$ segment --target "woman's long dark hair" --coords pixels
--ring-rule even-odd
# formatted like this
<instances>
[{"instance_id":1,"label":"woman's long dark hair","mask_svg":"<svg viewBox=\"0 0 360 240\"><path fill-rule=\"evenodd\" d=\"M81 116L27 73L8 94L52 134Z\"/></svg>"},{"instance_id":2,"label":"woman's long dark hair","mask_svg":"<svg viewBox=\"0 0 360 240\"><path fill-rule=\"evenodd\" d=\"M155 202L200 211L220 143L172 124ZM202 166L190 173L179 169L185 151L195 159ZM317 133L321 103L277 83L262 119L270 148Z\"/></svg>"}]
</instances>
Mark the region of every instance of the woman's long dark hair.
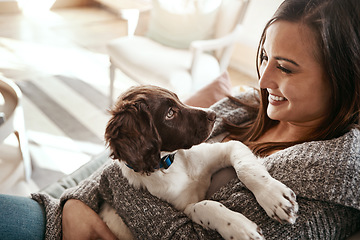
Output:
<instances>
[{"instance_id":1,"label":"woman's long dark hair","mask_svg":"<svg viewBox=\"0 0 360 240\"><path fill-rule=\"evenodd\" d=\"M227 125L231 137L245 142L253 151L257 155L264 156L268 155L272 150L283 149L301 142L330 139L341 136L352 128L359 126L360 94L360 0L285 0L279 7L272 18L265 27L261 37L258 49L256 65L259 79L260 75L259 68L261 64L261 52L266 36L267 29L275 22L279 20L302 24L311 29L315 36L317 52L315 54L316 59L320 62L324 69L331 89L331 97L330 114L323 124L303 138L296 142L286 142L256 143L257 139L278 122L267 117L268 93L266 89L260 89L260 103L257 117L253 122L244 124L240 126L235 126L229 123Z\"/></svg>"}]
</instances>

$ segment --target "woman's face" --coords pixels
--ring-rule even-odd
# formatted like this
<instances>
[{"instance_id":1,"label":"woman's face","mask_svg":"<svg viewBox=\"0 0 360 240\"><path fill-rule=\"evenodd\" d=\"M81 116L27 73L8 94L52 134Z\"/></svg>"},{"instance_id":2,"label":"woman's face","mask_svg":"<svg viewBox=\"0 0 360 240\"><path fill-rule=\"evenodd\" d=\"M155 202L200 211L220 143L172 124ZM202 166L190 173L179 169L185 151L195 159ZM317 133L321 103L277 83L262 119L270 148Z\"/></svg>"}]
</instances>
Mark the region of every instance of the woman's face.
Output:
<instances>
[{"instance_id":1,"label":"woman's face","mask_svg":"<svg viewBox=\"0 0 360 240\"><path fill-rule=\"evenodd\" d=\"M267 30L266 37L261 54L260 79L260 87L267 90L269 94L267 113L270 119L277 120L303 126L318 126L324 119L330 111L330 102L331 94L330 85L327 80L322 66L315 58L316 45L314 35L310 29L300 24L283 21L276 21Z\"/></svg>"}]
</instances>

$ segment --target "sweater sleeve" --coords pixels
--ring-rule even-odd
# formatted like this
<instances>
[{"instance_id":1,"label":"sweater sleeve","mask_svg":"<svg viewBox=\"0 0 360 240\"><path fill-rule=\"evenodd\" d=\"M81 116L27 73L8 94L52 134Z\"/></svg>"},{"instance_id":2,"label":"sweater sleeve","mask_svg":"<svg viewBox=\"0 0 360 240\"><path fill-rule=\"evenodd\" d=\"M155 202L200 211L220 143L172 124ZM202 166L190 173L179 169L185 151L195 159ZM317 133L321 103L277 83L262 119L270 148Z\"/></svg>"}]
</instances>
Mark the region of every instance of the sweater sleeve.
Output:
<instances>
[{"instance_id":1,"label":"sweater sleeve","mask_svg":"<svg viewBox=\"0 0 360 240\"><path fill-rule=\"evenodd\" d=\"M354 129L340 137L329 140L321 141L307 142L293 146L278 152L264 159L264 163L272 177L282 182L293 190L298 197L302 197L319 201L324 201L342 205L360 210L360 130Z\"/></svg>"},{"instance_id":2,"label":"sweater sleeve","mask_svg":"<svg viewBox=\"0 0 360 240\"><path fill-rule=\"evenodd\" d=\"M83 202L96 212L98 212L101 205L104 201L101 194L99 189L100 181L103 172L110 164L105 164L90 176L79 183L79 185L75 187L67 189L62 195L60 199L60 206L62 207L68 199L75 199L80 200Z\"/></svg>"},{"instance_id":3,"label":"sweater sleeve","mask_svg":"<svg viewBox=\"0 0 360 240\"><path fill-rule=\"evenodd\" d=\"M46 215L46 220L45 239L48 240L61 240L61 236L62 230L61 225L62 213L62 209L60 208L59 199L52 198L52 197L46 194L40 193L33 193L30 197L39 203L44 206L44 208Z\"/></svg>"}]
</instances>

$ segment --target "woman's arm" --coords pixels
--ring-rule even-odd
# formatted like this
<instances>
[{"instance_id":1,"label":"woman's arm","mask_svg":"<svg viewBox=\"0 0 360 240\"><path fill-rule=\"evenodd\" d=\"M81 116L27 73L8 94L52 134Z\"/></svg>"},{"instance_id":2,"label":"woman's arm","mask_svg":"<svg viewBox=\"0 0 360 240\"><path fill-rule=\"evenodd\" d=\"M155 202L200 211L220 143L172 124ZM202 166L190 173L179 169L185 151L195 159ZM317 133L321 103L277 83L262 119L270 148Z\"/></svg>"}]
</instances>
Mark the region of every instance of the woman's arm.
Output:
<instances>
[{"instance_id":1,"label":"woman's arm","mask_svg":"<svg viewBox=\"0 0 360 240\"><path fill-rule=\"evenodd\" d=\"M97 214L97 212L103 201L102 197L99 191L99 187L102 171L108 165L104 165L87 178L79 183L78 187L71 188L66 190L61 197L60 200L55 200L44 194L35 194L32 196L45 206L47 222L46 227L46 239L117 239L110 230Z\"/></svg>"},{"instance_id":2,"label":"woman's arm","mask_svg":"<svg viewBox=\"0 0 360 240\"><path fill-rule=\"evenodd\" d=\"M43 205L46 213L46 230L45 235L46 239L61 239L62 233L62 225L63 207L68 199L78 199L87 204L91 211L98 211L99 207L103 201L101 196L99 193L99 185L102 171L105 166L103 166L91 175L90 177L79 183L78 187L71 188L65 191L62 196L60 200L43 193L34 193L30 196L42 205Z\"/></svg>"},{"instance_id":3,"label":"woman's arm","mask_svg":"<svg viewBox=\"0 0 360 240\"><path fill-rule=\"evenodd\" d=\"M60 205L62 208L62 221L61 219L62 236L63 240L68 240L75 239L79 240L84 239L100 239L109 240L116 239L115 235L110 230L97 213L101 205L104 201L99 190L100 180L104 169L109 165L105 165L84 180L76 187L66 190L60 198Z\"/></svg>"},{"instance_id":4,"label":"woman's arm","mask_svg":"<svg viewBox=\"0 0 360 240\"><path fill-rule=\"evenodd\" d=\"M98 214L89 207L84 203L79 200L69 199L65 204L63 208L62 219L62 240L85 240L92 239L115 240L116 237L98 215Z\"/></svg>"}]
</instances>

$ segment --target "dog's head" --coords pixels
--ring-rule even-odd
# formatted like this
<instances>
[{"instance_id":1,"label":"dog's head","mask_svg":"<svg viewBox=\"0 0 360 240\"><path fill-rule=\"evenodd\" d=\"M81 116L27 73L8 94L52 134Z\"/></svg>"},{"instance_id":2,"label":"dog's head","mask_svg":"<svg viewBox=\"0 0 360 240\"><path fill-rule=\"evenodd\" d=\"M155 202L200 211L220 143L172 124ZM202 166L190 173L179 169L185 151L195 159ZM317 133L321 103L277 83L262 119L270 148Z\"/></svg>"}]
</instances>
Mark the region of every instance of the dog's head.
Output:
<instances>
[{"instance_id":1,"label":"dog's head","mask_svg":"<svg viewBox=\"0 0 360 240\"><path fill-rule=\"evenodd\" d=\"M105 139L110 149L112 158L124 161L136 171L144 173L152 173L159 165L161 151L173 151L179 149L186 149L202 142L208 138L212 130L216 116L214 111L190 107L184 104L179 100L176 94L160 87L147 85L141 86L133 87L121 95L113 108L110 112L112 116L107 125L105 133Z\"/></svg>"}]
</instances>

